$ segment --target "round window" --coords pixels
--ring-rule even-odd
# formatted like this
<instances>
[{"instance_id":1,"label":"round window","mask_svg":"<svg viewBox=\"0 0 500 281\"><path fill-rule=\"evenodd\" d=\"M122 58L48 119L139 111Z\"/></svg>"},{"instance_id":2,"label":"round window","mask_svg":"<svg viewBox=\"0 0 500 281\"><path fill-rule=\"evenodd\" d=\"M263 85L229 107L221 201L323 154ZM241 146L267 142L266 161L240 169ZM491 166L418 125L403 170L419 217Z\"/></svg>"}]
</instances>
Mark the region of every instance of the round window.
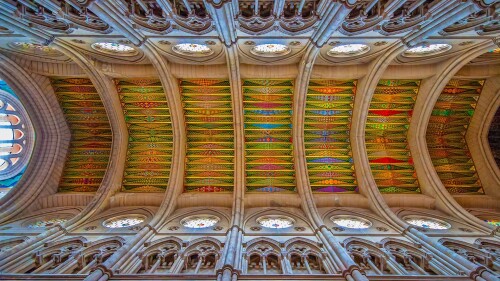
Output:
<instances>
[{"instance_id":1,"label":"round window","mask_svg":"<svg viewBox=\"0 0 500 281\"><path fill-rule=\"evenodd\" d=\"M259 223L262 227L276 229L282 229L292 227L295 223L295 221L291 218L286 216L272 215L268 215L270 216L265 216L257 218L257 223Z\"/></svg>"},{"instance_id":2,"label":"round window","mask_svg":"<svg viewBox=\"0 0 500 281\"><path fill-rule=\"evenodd\" d=\"M138 215L124 215L126 216L121 216L109 219L103 222L103 226L107 227L108 228L121 228L128 227L140 224L144 222L146 218L144 217L146 216Z\"/></svg>"},{"instance_id":3,"label":"round window","mask_svg":"<svg viewBox=\"0 0 500 281\"><path fill-rule=\"evenodd\" d=\"M336 216L331 218L331 219L336 225L347 228L352 229L366 229L371 227L372 226L371 222L365 219L359 217L351 216Z\"/></svg>"},{"instance_id":4,"label":"round window","mask_svg":"<svg viewBox=\"0 0 500 281\"><path fill-rule=\"evenodd\" d=\"M211 227L217 224L220 220L217 216L211 215L194 215L196 216L191 216L183 219L182 218L181 223L184 227L191 228L206 228Z\"/></svg>"},{"instance_id":5,"label":"round window","mask_svg":"<svg viewBox=\"0 0 500 281\"><path fill-rule=\"evenodd\" d=\"M442 230L451 228L450 224L444 221L433 218L424 217L418 216L408 216L403 219L408 223L415 226L427 229L431 229Z\"/></svg>"}]
</instances>

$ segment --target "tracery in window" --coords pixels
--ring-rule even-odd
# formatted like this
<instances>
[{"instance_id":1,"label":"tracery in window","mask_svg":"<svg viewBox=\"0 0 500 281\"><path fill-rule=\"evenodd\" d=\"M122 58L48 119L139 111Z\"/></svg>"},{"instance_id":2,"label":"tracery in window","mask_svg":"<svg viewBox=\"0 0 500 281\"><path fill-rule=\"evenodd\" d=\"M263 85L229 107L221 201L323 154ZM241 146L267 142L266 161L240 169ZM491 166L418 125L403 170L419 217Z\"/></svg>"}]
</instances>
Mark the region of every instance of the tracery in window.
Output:
<instances>
[{"instance_id":1,"label":"tracery in window","mask_svg":"<svg viewBox=\"0 0 500 281\"><path fill-rule=\"evenodd\" d=\"M58 224L61 224L67 221L69 219L61 218L50 218L52 219L39 220L32 223L27 226L29 228L43 228L51 226Z\"/></svg>"},{"instance_id":2,"label":"tracery in window","mask_svg":"<svg viewBox=\"0 0 500 281\"><path fill-rule=\"evenodd\" d=\"M448 44L425 44L411 48L407 50L403 53L403 56L408 57L418 57L434 55L446 52L452 48L452 46Z\"/></svg>"},{"instance_id":3,"label":"tracery in window","mask_svg":"<svg viewBox=\"0 0 500 281\"><path fill-rule=\"evenodd\" d=\"M260 45L254 46L250 51L252 54L265 57L274 57L281 56L289 54L291 50L288 46L281 44L262 44Z\"/></svg>"},{"instance_id":4,"label":"tracery in window","mask_svg":"<svg viewBox=\"0 0 500 281\"><path fill-rule=\"evenodd\" d=\"M211 227L217 224L220 220L218 217L211 215L195 215L197 216L192 216L185 218L181 220L181 224L185 227L190 228L206 228Z\"/></svg>"},{"instance_id":5,"label":"tracery in window","mask_svg":"<svg viewBox=\"0 0 500 281\"><path fill-rule=\"evenodd\" d=\"M335 57L345 57L358 56L367 53L370 49L371 48L367 45L363 44L345 44L347 45L342 45L331 48L327 53L328 56Z\"/></svg>"},{"instance_id":6,"label":"tracery in window","mask_svg":"<svg viewBox=\"0 0 500 281\"><path fill-rule=\"evenodd\" d=\"M9 47L14 50L34 55L46 56L50 56L52 57L56 56L60 56L63 54L51 47L36 43L24 42L11 42L13 43L9 43Z\"/></svg>"},{"instance_id":7,"label":"tracery in window","mask_svg":"<svg viewBox=\"0 0 500 281\"><path fill-rule=\"evenodd\" d=\"M406 222L412 225L427 229L431 229L442 230L451 228L451 225L443 221L437 220L437 219L422 217L410 216L410 217L403 218Z\"/></svg>"},{"instance_id":8,"label":"tracery in window","mask_svg":"<svg viewBox=\"0 0 500 281\"><path fill-rule=\"evenodd\" d=\"M264 216L259 218L258 217L257 221L262 227L275 229L279 229L288 228L294 225L295 221L291 218L284 216Z\"/></svg>"},{"instance_id":9,"label":"tracery in window","mask_svg":"<svg viewBox=\"0 0 500 281\"><path fill-rule=\"evenodd\" d=\"M21 103L12 91L4 81L0 80L0 198L6 195L20 180L29 161L33 146L34 140L34 134L32 126L27 114Z\"/></svg>"},{"instance_id":10,"label":"tracery in window","mask_svg":"<svg viewBox=\"0 0 500 281\"><path fill-rule=\"evenodd\" d=\"M122 44L110 42L97 42L99 43L94 43L90 46L95 50L104 53L110 54L125 55L134 55L138 53L138 52L135 48Z\"/></svg>"},{"instance_id":11,"label":"tracery in window","mask_svg":"<svg viewBox=\"0 0 500 281\"><path fill-rule=\"evenodd\" d=\"M112 218L107 220L103 222L103 226L107 227L108 228L122 228L137 225L144 222L145 221L145 217L140 215L126 215L128 216L124 216Z\"/></svg>"},{"instance_id":12,"label":"tracery in window","mask_svg":"<svg viewBox=\"0 0 500 281\"><path fill-rule=\"evenodd\" d=\"M178 44L172 47L172 50L176 53L183 55L190 56L198 56L196 57L204 56L208 56L214 53L214 52L211 48L206 45L202 44L186 43L181 43L183 44Z\"/></svg>"},{"instance_id":13,"label":"tracery in window","mask_svg":"<svg viewBox=\"0 0 500 281\"><path fill-rule=\"evenodd\" d=\"M367 220L360 218L352 216L338 216L336 217L332 217L331 220L336 224L342 227L348 228L351 229L365 229L371 227L372 224Z\"/></svg>"}]
</instances>

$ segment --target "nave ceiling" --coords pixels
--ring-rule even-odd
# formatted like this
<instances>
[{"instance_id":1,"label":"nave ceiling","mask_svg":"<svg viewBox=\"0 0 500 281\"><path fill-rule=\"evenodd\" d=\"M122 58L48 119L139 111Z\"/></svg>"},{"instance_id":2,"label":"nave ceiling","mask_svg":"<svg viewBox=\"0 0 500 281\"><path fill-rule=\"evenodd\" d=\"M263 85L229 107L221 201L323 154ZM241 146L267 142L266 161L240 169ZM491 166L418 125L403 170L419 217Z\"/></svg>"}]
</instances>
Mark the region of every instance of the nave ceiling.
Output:
<instances>
[{"instance_id":1,"label":"nave ceiling","mask_svg":"<svg viewBox=\"0 0 500 281\"><path fill-rule=\"evenodd\" d=\"M429 249L458 247L453 236L479 248L484 239L498 239L500 183L498 121L500 102L500 3L496 1L385 0L219 1L121 0L7 0L0 3L0 75L0 93L13 91L24 106L32 133L26 133L32 155L21 175L1 178L0 235L13 245L23 243L18 233L29 227L26 237L41 237L61 226L78 247L95 247L103 236L113 241L112 254L126 243L148 240L136 258L121 257L110 267L116 275L155 272L156 244L166 243L187 253L203 244L218 259L234 230L250 262L262 247L270 249L269 259L281 251L292 251L293 235L315 241L305 246L320 252L331 234L338 238L343 249L360 268L358 245L372 249L373 260L382 269L380 250L388 251L404 244L424 271L431 272L438 266L423 261L429 257L404 243L421 243L430 236ZM345 269L335 263L314 268L316 274L338 274ZM451 231L447 234L418 225L427 216L430 224ZM180 260L173 260L168 272L187 273ZM251 262L239 269L246 274L258 274ZM189 229L201 221L212 224L202 230ZM52 250L50 242L40 253L40 260ZM90 274L83 262L74 273ZM403 237L403 244L382 238L390 236ZM203 242L193 239L212 235L213 240ZM12 264L0 265L0 270L12 270ZM367 274L384 275L376 272L366 265ZM352 222L363 231L350 229ZM453 274L445 269L436 275ZM112 229L125 222L126 228Z\"/></svg>"}]
</instances>

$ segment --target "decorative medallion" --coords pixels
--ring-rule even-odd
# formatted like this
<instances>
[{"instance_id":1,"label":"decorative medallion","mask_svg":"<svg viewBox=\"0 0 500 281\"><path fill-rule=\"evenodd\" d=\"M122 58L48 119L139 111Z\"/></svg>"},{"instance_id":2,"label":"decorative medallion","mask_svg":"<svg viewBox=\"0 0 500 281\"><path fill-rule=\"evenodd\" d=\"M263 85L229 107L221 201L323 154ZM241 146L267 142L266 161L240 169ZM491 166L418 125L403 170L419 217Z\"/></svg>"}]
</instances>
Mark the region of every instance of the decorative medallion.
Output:
<instances>
[{"instance_id":1,"label":"decorative medallion","mask_svg":"<svg viewBox=\"0 0 500 281\"><path fill-rule=\"evenodd\" d=\"M216 216L212 215L194 215L196 216L192 216L182 219L180 223L185 227L188 228L206 228L214 226L220 221L220 218Z\"/></svg>"}]
</instances>

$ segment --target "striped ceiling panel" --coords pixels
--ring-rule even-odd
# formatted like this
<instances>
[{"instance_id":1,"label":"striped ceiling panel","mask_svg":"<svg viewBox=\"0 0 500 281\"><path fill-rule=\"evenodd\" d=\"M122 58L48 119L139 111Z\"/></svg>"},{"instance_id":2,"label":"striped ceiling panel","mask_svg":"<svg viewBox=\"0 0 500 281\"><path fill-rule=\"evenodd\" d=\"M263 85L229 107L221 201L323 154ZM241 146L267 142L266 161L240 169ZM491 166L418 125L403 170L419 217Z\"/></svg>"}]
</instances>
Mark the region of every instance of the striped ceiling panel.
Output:
<instances>
[{"instance_id":1,"label":"striped ceiling panel","mask_svg":"<svg viewBox=\"0 0 500 281\"><path fill-rule=\"evenodd\" d=\"M313 191L326 192L357 192L357 185L354 172L354 167L350 142L350 126L357 81L311 80L309 86L307 97L304 130L304 139L310 185Z\"/></svg>"},{"instance_id":2,"label":"striped ceiling panel","mask_svg":"<svg viewBox=\"0 0 500 281\"><path fill-rule=\"evenodd\" d=\"M420 82L419 80L380 80L371 101L367 119L365 138L367 151L371 169L376 183L381 193L411 193L420 192L419 185L414 168L413 161L408 145L407 134L415 101L418 93Z\"/></svg>"},{"instance_id":3,"label":"striped ceiling panel","mask_svg":"<svg viewBox=\"0 0 500 281\"><path fill-rule=\"evenodd\" d=\"M474 113L476 105L484 83L484 80L462 80L452 79L446 86L439 97L434 107L427 129L427 143L432 161L439 176L442 182L449 192L453 194L464 193L484 193L467 145L465 137L471 118Z\"/></svg>"},{"instance_id":4,"label":"striped ceiling panel","mask_svg":"<svg viewBox=\"0 0 500 281\"><path fill-rule=\"evenodd\" d=\"M72 134L72 139L60 184L59 191L89 192L95 192L99 188L107 168L109 161L112 139L112 135L109 121L103 104L95 88L89 79L79 78L66 78L64 79L52 79L51 82Z\"/></svg>"},{"instance_id":5,"label":"striped ceiling panel","mask_svg":"<svg viewBox=\"0 0 500 281\"><path fill-rule=\"evenodd\" d=\"M292 115L293 81L289 80L244 80L243 84L246 161L246 187L248 191L278 192L283 191L295 191L295 176L292 151Z\"/></svg>"},{"instance_id":6,"label":"striped ceiling panel","mask_svg":"<svg viewBox=\"0 0 500 281\"><path fill-rule=\"evenodd\" d=\"M229 81L225 80L195 79L197 80L180 80L180 86L186 123L187 139L186 173L184 184L184 192L213 192L232 191L234 186L234 139L233 118L231 98L231 91Z\"/></svg>"},{"instance_id":7,"label":"striped ceiling panel","mask_svg":"<svg viewBox=\"0 0 500 281\"><path fill-rule=\"evenodd\" d=\"M172 143L173 139L170 113L163 88L159 80L147 79L135 79L131 80L121 80L117 81L117 88L128 129L129 137L126 165L123 182L122 191L135 192L163 192L167 188L170 172L172 156Z\"/></svg>"}]
</instances>

